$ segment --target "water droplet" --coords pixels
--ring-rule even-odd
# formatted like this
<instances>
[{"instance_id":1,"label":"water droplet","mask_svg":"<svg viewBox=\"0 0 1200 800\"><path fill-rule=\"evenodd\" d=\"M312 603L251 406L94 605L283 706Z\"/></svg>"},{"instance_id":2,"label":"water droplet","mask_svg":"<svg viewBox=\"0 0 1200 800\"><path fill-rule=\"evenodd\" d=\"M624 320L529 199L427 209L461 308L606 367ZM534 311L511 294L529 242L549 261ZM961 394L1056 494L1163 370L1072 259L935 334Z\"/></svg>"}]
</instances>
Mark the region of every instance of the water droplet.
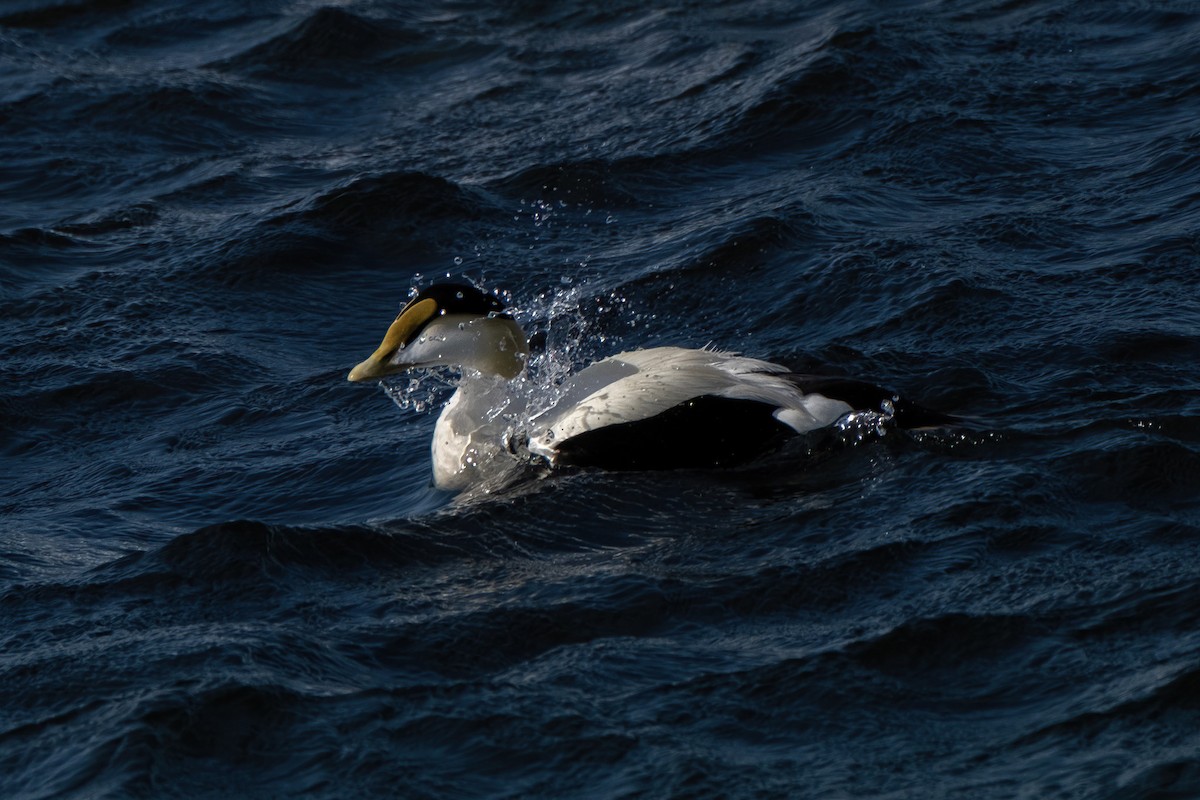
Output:
<instances>
[{"instance_id":1,"label":"water droplet","mask_svg":"<svg viewBox=\"0 0 1200 800\"><path fill-rule=\"evenodd\" d=\"M463 262L463 258L459 256L455 256L457 257L454 257L453 261L455 265L461 265Z\"/></svg>"}]
</instances>

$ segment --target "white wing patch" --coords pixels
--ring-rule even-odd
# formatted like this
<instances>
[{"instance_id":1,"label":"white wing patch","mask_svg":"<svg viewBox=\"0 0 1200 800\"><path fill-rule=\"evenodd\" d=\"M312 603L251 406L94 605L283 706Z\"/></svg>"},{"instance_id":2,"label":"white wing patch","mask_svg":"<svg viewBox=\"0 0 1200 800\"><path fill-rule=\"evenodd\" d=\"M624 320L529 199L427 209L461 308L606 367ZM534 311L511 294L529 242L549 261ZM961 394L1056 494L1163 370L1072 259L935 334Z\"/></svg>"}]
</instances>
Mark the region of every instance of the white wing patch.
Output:
<instances>
[{"instance_id":1,"label":"white wing patch","mask_svg":"<svg viewBox=\"0 0 1200 800\"><path fill-rule=\"evenodd\" d=\"M801 434L830 424L853 409L848 404L816 394L805 395L778 374L787 370L777 364L717 351L662 347L617 354L582 371L569 382L559 403L534 418L528 449L552 461L561 442L597 428L647 419L698 396L709 395L762 402L776 407L775 417Z\"/></svg>"}]
</instances>

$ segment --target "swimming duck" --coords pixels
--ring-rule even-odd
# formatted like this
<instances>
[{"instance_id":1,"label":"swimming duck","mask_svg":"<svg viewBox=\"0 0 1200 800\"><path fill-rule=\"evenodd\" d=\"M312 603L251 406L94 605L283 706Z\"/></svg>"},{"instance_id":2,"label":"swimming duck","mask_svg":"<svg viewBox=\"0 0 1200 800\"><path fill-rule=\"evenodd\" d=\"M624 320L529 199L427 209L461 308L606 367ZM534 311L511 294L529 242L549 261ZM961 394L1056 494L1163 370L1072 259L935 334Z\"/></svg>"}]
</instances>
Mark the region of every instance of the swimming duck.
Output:
<instances>
[{"instance_id":1,"label":"swimming duck","mask_svg":"<svg viewBox=\"0 0 1200 800\"><path fill-rule=\"evenodd\" d=\"M566 380L554 405L526 417L526 403L507 385L524 374L530 351L526 335L499 298L467 284L443 283L425 288L403 307L373 354L349 371L349 382L375 380L402 371L437 366L460 367L463 376L436 423L432 446L434 482L441 489L460 490L478 481L487 462L521 446L553 466L572 465L635 470L726 467L742 464L777 447L788 438L829 426L855 411L881 412L902 428L948 424L950 417L923 408L873 384L845 378L795 374L774 363L710 349L658 347L621 353L594 363ZM526 430L513 432L512 419L524 419Z\"/></svg>"}]
</instances>

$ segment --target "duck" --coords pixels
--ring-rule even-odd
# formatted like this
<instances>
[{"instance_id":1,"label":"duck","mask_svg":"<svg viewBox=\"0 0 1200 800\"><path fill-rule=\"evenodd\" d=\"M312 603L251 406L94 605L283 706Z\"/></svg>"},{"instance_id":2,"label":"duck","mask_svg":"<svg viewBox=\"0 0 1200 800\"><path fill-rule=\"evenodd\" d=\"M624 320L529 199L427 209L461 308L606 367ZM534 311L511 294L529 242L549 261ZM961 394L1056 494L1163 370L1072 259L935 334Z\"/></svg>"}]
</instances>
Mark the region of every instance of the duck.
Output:
<instances>
[{"instance_id":1,"label":"duck","mask_svg":"<svg viewBox=\"0 0 1200 800\"><path fill-rule=\"evenodd\" d=\"M460 371L457 387L437 418L431 448L434 485L441 490L462 490L482 480L493 462L521 452L551 468L570 466L611 470L713 469L741 466L776 449L788 439L832 426L862 411L878 414L901 428L926 428L952 424L956 418L923 407L874 383L851 378L793 373L782 365L721 350L661 346L622 352L595 362L566 379L547 408L532 409L525 393L513 391L512 383L525 378L530 357L529 339L499 296L467 283L435 283L417 293L403 306L373 353L348 372L349 382L377 381L404 371L446 367Z\"/></svg>"}]
</instances>

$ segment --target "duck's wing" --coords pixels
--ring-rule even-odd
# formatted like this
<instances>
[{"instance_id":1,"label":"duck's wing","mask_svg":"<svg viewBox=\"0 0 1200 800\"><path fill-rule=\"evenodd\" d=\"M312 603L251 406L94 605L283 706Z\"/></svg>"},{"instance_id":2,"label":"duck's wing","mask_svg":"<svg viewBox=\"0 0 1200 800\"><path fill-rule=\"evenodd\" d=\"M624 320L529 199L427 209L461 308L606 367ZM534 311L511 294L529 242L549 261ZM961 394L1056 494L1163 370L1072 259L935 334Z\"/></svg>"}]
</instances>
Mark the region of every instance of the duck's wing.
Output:
<instances>
[{"instance_id":1,"label":"duck's wing","mask_svg":"<svg viewBox=\"0 0 1200 800\"><path fill-rule=\"evenodd\" d=\"M884 388L854 379L791 373L779 365L723 352L664 347L619 354L585 369L567 384L558 403L533 419L528 449L556 463L573 463L615 468L662 468L723 466L743 462L771 449L790 436L828 427L854 410L881 413L907 428L953 425L960 419L924 408Z\"/></svg>"},{"instance_id":2,"label":"duck's wing","mask_svg":"<svg viewBox=\"0 0 1200 800\"><path fill-rule=\"evenodd\" d=\"M842 401L817 394L807 394L781 374L785 368L767 362L715 351L664 347L619 354L581 371L566 387L560 402L534 419L529 442L530 450L554 461L566 449L578 450L584 440L591 445L601 438L648 438L659 443L659 450L677 449L688 436L701 443L707 437L718 436L741 442L804 432L828 425L853 408Z\"/></svg>"}]
</instances>

